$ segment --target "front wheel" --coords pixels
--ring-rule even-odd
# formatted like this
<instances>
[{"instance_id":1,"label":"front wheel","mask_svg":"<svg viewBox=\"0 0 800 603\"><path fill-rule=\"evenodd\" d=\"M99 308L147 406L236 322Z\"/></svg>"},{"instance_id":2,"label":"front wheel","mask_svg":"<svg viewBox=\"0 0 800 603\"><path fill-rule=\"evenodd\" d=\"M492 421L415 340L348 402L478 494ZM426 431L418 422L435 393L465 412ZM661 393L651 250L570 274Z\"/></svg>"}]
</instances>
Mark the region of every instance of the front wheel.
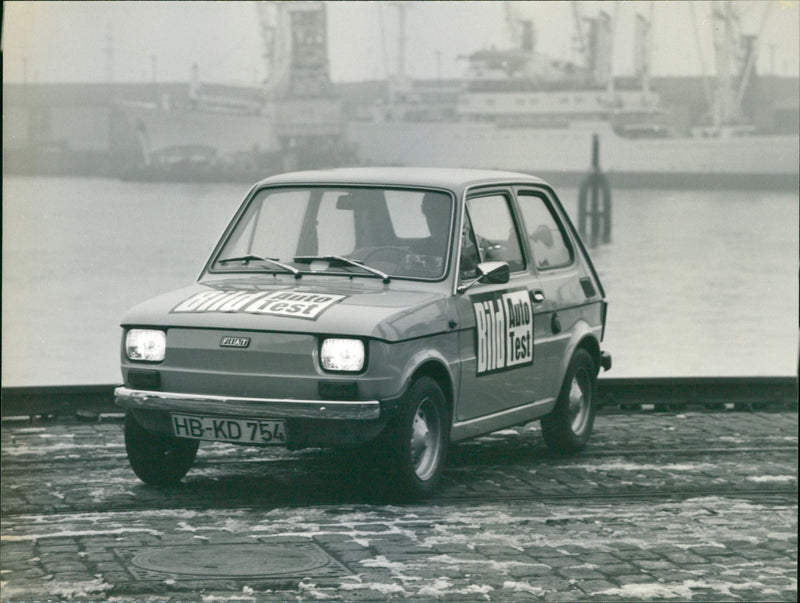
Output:
<instances>
[{"instance_id":1,"label":"front wheel","mask_svg":"<svg viewBox=\"0 0 800 603\"><path fill-rule=\"evenodd\" d=\"M570 363L558 399L551 413L542 418L541 427L546 444L553 450L560 453L568 453L580 451L587 444L592 431L596 410L597 388L597 368L590 354L585 349L577 349Z\"/></svg>"},{"instance_id":2,"label":"front wheel","mask_svg":"<svg viewBox=\"0 0 800 603\"><path fill-rule=\"evenodd\" d=\"M401 495L414 499L429 497L435 492L441 480L449 439L449 414L446 400L441 388L436 381L429 377L421 377L414 382L409 390L400 414L390 428L390 444L392 452L393 473L397 480Z\"/></svg>"},{"instance_id":3,"label":"front wheel","mask_svg":"<svg viewBox=\"0 0 800 603\"><path fill-rule=\"evenodd\" d=\"M189 470L193 464L197 453L199 442L195 440L181 439L171 436L152 433L147 431L140 426L131 412L126 415L124 431L126 450L131 467L137 476L145 483L157 486L168 486L177 484Z\"/></svg>"}]
</instances>

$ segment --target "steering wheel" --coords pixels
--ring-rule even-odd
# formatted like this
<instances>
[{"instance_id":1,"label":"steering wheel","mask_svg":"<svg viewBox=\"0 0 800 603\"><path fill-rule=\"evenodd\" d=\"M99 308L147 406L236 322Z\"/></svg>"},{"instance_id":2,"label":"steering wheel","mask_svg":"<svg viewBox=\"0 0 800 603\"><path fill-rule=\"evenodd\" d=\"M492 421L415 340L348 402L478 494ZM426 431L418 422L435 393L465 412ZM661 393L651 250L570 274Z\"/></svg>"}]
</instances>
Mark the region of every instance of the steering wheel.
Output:
<instances>
[{"instance_id":1,"label":"steering wheel","mask_svg":"<svg viewBox=\"0 0 800 603\"><path fill-rule=\"evenodd\" d=\"M405 248L397 247L380 247L366 254L362 261L363 263L367 263L372 257L381 253L386 252L398 256L398 260L395 264L399 265L408 257L416 255Z\"/></svg>"}]
</instances>

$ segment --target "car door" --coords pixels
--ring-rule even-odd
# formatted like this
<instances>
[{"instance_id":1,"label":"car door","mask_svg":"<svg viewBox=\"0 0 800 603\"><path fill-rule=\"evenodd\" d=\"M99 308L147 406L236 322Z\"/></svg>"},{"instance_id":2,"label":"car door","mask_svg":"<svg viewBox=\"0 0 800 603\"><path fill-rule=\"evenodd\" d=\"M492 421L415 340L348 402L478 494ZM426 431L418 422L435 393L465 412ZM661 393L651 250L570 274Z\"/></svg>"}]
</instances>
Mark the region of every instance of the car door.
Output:
<instances>
[{"instance_id":1,"label":"car door","mask_svg":"<svg viewBox=\"0 0 800 603\"><path fill-rule=\"evenodd\" d=\"M511 189L496 189L474 194L467 198L463 226L459 277L461 284L473 282L476 276L475 268L479 262L506 261L510 268L510 280L505 284L475 283L456 297L460 326L461 385L455 420L461 422L497 413L536 401L538 388L533 368L535 361L534 305L533 296L540 288L527 260L522 242L522 235L513 206L513 195Z\"/></svg>"},{"instance_id":2,"label":"car door","mask_svg":"<svg viewBox=\"0 0 800 603\"><path fill-rule=\"evenodd\" d=\"M576 251L553 198L544 189L530 188L517 188L516 198L521 217L521 227L538 280L538 302L534 307L535 322L537 326L535 345L537 357L535 366L536 380L542 387L542 394L546 397L556 397L560 388L561 370L571 335L578 321L582 320L587 303L598 295L580 265Z\"/></svg>"}]
</instances>

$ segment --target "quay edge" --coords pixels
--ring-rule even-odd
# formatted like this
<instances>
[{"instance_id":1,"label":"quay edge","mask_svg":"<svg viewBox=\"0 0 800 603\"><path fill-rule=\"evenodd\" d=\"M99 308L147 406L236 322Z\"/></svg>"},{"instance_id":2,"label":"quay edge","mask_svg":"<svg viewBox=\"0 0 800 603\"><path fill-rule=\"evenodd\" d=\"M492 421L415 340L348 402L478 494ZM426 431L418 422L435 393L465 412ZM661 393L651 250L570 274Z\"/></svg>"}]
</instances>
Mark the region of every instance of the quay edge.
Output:
<instances>
[{"instance_id":1,"label":"quay edge","mask_svg":"<svg viewBox=\"0 0 800 603\"><path fill-rule=\"evenodd\" d=\"M792 376L780 377L751 376L747 377L689 377L599 378L600 412L637 411L671 411L686 410L723 411L731 408L746 411L756 409L798 411L798 379ZM118 414L123 411L113 403L116 384L94 384L89 385L39 386L3 387L0 393L0 414L3 420L20 417L32 419L39 417L53 419L75 417L91 420L105 414Z\"/></svg>"}]
</instances>

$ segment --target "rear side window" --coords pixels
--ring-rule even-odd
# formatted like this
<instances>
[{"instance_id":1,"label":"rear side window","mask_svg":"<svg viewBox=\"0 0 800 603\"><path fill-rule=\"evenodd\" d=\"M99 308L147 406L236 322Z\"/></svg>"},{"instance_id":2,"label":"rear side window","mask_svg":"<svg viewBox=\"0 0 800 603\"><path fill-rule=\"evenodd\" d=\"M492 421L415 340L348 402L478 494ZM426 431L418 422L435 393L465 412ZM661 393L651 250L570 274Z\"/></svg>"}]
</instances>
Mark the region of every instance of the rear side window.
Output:
<instances>
[{"instance_id":1,"label":"rear side window","mask_svg":"<svg viewBox=\"0 0 800 603\"><path fill-rule=\"evenodd\" d=\"M483 196L467 199L467 210L481 261L504 261L508 263L511 271L519 271L525 269L525 264L521 250L519 237L507 198L501 194Z\"/></svg>"},{"instance_id":2,"label":"rear side window","mask_svg":"<svg viewBox=\"0 0 800 603\"><path fill-rule=\"evenodd\" d=\"M572 250L566 239L562 228L544 197L531 193L519 193L518 198L518 203L524 223L527 237L531 247L535 265L538 269L543 270L566 266L572 263L573 255Z\"/></svg>"}]
</instances>

